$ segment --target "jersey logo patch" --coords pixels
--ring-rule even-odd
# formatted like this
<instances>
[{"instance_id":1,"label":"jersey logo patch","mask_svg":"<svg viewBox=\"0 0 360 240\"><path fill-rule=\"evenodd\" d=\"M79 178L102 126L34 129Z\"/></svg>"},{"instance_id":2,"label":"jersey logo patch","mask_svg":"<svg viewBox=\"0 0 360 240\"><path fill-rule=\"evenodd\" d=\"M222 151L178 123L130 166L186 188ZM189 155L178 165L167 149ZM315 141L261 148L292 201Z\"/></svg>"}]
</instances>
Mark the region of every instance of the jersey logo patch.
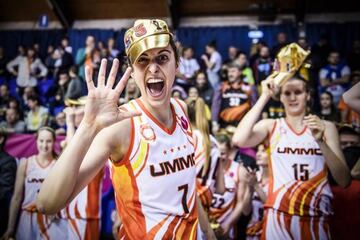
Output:
<instances>
[{"instance_id":1,"label":"jersey logo patch","mask_svg":"<svg viewBox=\"0 0 360 240\"><path fill-rule=\"evenodd\" d=\"M153 129L149 124L145 123L140 126L140 132L141 136L144 140L148 142L152 142L155 141L156 137L155 133Z\"/></svg>"}]
</instances>

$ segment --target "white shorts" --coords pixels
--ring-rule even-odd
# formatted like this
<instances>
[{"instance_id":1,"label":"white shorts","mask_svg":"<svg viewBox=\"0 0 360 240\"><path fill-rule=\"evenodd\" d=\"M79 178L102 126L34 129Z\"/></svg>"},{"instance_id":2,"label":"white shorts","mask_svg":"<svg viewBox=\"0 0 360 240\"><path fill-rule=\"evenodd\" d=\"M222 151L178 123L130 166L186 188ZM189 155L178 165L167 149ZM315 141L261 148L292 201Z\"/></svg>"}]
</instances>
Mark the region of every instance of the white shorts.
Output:
<instances>
[{"instance_id":1,"label":"white shorts","mask_svg":"<svg viewBox=\"0 0 360 240\"><path fill-rule=\"evenodd\" d=\"M48 216L37 212L21 211L21 213L17 229L16 236L16 240L38 240L42 239L57 240L68 239L66 230L68 227L66 222L52 216Z\"/></svg>"},{"instance_id":2,"label":"white shorts","mask_svg":"<svg viewBox=\"0 0 360 240\"><path fill-rule=\"evenodd\" d=\"M94 219L95 220L75 219L66 219L68 222L68 239L75 240L94 240L92 239L97 240L100 238L100 220Z\"/></svg>"}]
</instances>

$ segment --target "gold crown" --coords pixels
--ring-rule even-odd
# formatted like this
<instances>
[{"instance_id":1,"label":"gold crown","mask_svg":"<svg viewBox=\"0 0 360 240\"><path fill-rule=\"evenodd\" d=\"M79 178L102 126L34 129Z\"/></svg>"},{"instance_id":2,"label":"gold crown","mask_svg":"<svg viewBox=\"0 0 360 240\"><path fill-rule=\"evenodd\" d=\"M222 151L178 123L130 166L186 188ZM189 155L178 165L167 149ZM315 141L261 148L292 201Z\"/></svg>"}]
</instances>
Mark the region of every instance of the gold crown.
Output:
<instances>
[{"instance_id":1,"label":"gold crown","mask_svg":"<svg viewBox=\"0 0 360 240\"><path fill-rule=\"evenodd\" d=\"M290 79L301 66L306 58L311 52L305 50L295 43L291 43L282 48L278 54L276 59L273 73L271 75L272 78L274 78L274 83L281 87L286 81ZM306 64L305 67L309 67Z\"/></svg>"},{"instance_id":2,"label":"gold crown","mask_svg":"<svg viewBox=\"0 0 360 240\"><path fill-rule=\"evenodd\" d=\"M167 25L165 21L157 19L140 19L135 21L134 26L126 31L124 38L125 50L128 57L130 61L130 63L134 63L141 54L149 49L166 47L169 43L172 36Z\"/></svg>"}]
</instances>

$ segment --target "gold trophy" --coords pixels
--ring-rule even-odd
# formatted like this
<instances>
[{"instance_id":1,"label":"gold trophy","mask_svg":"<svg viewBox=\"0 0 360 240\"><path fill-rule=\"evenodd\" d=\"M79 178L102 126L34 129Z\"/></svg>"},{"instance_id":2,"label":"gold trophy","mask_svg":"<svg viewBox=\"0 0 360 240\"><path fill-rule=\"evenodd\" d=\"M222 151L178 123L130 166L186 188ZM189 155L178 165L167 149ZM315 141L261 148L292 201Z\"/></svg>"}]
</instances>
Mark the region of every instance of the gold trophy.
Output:
<instances>
[{"instance_id":1,"label":"gold trophy","mask_svg":"<svg viewBox=\"0 0 360 240\"><path fill-rule=\"evenodd\" d=\"M286 81L290 79L301 66L306 58L311 52L305 50L295 43L291 43L282 48L278 54L275 61L274 70L270 77L274 78L274 82L277 86L281 87ZM305 67L309 67L309 65L305 65Z\"/></svg>"}]
</instances>

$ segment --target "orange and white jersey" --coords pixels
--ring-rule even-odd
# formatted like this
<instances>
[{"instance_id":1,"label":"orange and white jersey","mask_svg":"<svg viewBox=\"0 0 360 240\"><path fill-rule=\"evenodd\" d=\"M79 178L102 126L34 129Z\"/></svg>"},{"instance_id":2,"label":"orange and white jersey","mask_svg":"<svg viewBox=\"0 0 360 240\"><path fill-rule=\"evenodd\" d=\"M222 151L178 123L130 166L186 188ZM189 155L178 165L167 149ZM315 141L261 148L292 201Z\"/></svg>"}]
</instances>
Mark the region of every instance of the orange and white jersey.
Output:
<instances>
[{"instance_id":1,"label":"orange and white jersey","mask_svg":"<svg viewBox=\"0 0 360 240\"><path fill-rule=\"evenodd\" d=\"M195 143L195 159L197 179L197 192L204 207L209 208L212 200L212 196L215 191L216 177L216 173L218 166L219 159L220 153L217 141L212 135L210 135L211 149L210 153L209 166L204 176L202 173L206 159L206 146L204 142L204 138L199 130L194 130L193 135Z\"/></svg>"},{"instance_id":2,"label":"orange and white jersey","mask_svg":"<svg viewBox=\"0 0 360 240\"><path fill-rule=\"evenodd\" d=\"M214 193L213 196L212 203L210 208L209 215L211 219L216 219L218 223L222 224L230 215L234 208L236 204L237 200L237 191L239 180L238 174L240 165L237 161L232 161L230 165L224 174L225 186L226 190L224 194L220 194Z\"/></svg>"},{"instance_id":3,"label":"orange and white jersey","mask_svg":"<svg viewBox=\"0 0 360 240\"><path fill-rule=\"evenodd\" d=\"M31 212L36 211L36 207L35 203L37 195L40 189L42 183L55 163L55 160L51 161L46 165L41 165L38 161L36 155L34 155L25 160L26 162L26 173L24 189L24 198L22 204L22 210L31 211Z\"/></svg>"},{"instance_id":4,"label":"orange and white jersey","mask_svg":"<svg viewBox=\"0 0 360 240\"><path fill-rule=\"evenodd\" d=\"M60 216L61 218L76 219L101 219L101 208L102 186L102 181L104 173L102 169L87 186L69 203L67 207L62 210Z\"/></svg>"},{"instance_id":5,"label":"orange and white jersey","mask_svg":"<svg viewBox=\"0 0 360 240\"><path fill-rule=\"evenodd\" d=\"M259 196L257 192L254 192L251 203L252 205L252 209L251 218L248 224L247 229L247 239L258 239L261 234L262 229L263 225L264 209L264 205ZM268 191L268 184L261 184L262 191L263 190L266 194Z\"/></svg>"},{"instance_id":6,"label":"orange and white jersey","mask_svg":"<svg viewBox=\"0 0 360 240\"><path fill-rule=\"evenodd\" d=\"M270 136L270 145L271 157L269 167L270 172L269 195L264 208L272 208L278 211L292 215L305 216L326 216L332 213L331 206L332 193L327 178L327 168L325 164L325 160L319 147L312 135L310 130L306 127L299 133L295 132L288 124L284 118L276 120Z\"/></svg>"},{"instance_id":7,"label":"orange and white jersey","mask_svg":"<svg viewBox=\"0 0 360 240\"><path fill-rule=\"evenodd\" d=\"M123 109L141 111L142 115L131 119L131 143L128 151L120 162L116 163L111 162L111 176L114 188L117 208L123 224L119 232L119 239L197 239L199 235L196 199L196 172L194 156L194 146L190 124L182 106L177 100L171 99L171 107L173 118L173 124L169 129L162 125L145 107L140 99L136 99L122 106Z\"/></svg>"}]
</instances>

